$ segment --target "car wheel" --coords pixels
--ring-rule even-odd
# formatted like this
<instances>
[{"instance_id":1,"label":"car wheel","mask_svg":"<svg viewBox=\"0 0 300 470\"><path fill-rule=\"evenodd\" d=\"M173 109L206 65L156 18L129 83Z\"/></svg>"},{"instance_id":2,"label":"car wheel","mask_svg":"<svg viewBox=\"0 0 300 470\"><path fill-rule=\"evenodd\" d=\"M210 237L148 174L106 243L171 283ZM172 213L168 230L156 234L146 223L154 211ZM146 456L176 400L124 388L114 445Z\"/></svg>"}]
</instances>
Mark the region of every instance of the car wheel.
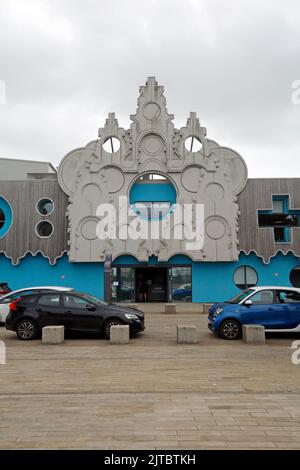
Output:
<instances>
[{"instance_id":1,"label":"car wheel","mask_svg":"<svg viewBox=\"0 0 300 470\"><path fill-rule=\"evenodd\" d=\"M224 339L229 340L233 340L238 339L241 335L241 326L239 322L233 319L227 319L222 322L220 329L220 336Z\"/></svg>"},{"instance_id":2,"label":"car wheel","mask_svg":"<svg viewBox=\"0 0 300 470\"><path fill-rule=\"evenodd\" d=\"M18 338L22 340L31 340L37 337L37 327L34 321L27 319L26 320L22 320L17 326L17 330L16 330Z\"/></svg>"},{"instance_id":3,"label":"car wheel","mask_svg":"<svg viewBox=\"0 0 300 470\"><path fill-rule=\"evenodd\" d=\"M113 326L123 325L122 321L117 319L110 319L106 321L103 328L104 337L107 339L110 339L110 328Z\"/></svg>"},{"instance_id":4,"label":"car wheel","mask_svg":"<svg viewBox=\"0 0 300 470\"><path fill-rule=\"evenodd\" d=\"M180 299L180 295L176 294L174 295L173 296L173 300L175 301L179 301Z\"/></svg>"}]
</instances>

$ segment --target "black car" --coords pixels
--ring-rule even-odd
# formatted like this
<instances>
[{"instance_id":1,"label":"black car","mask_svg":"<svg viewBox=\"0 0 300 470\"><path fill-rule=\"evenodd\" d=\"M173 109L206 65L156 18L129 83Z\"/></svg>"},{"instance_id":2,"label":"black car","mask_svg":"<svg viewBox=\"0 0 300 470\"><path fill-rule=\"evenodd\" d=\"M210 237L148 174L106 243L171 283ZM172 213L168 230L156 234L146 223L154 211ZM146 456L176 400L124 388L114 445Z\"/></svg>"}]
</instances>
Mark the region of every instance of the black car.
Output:
<instances>
[{"instance_id":1,"label":"black car","mask_svg":"<svg viewBox=\"0 0 300 470\"><path fill-rule=\"evenodd\" d=\"M114 325L129 325L130 329L130 333L137 333L144 330L144 313L130 308L107 303L91 295L74 291L58 292L49 291L31 294L19 298L10 304L10 310L5 323L6 329L15 331L20 339L25 340L30 340L35 338L41 334L42 328L46 326L57 325L64 326L66 331L75 331L98 332L108 339L110 336L110 327Z\"/></svg>"}]
</instances>

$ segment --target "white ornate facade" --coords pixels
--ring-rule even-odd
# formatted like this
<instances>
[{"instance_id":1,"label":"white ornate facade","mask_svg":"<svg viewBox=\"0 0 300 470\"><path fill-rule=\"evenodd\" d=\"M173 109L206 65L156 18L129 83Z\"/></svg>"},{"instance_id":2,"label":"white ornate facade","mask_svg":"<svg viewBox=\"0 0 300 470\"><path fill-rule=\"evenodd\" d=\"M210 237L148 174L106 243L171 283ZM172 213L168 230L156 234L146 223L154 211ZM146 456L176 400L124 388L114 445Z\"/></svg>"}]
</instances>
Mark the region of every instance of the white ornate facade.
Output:
<instances>
[{"instance_id":1,"label":"white ornate facade","mask_svg":"<svg viewBox=\"0 0 300 470\"><path fill-rule=\"evenodd\" d=\"M113 113L109 114L104 127L99 130L99 139L91 142L84 148L74 150L65 156L60 165L58 175L59 183L62 189L69 197L68 215L69 225L69 260L75 262L102 262L108 254L114 259L123 254L131 254L141 261L147 261L153 254L160 261L166 261L176 254L183 253L189 255L193 261L234 261L238 259L239 242L238 237L239 208L237 202L237 196L243 189L247 181L247 168L245 162L238 153L207 138L205 128L201 126L195 113L190 114L185 127L176 130L172 122L174 116L168 113L162 86L158 86L155 78L149 77L145 85L140 88L137 111L131 116L132 122L130 129L126 130L120 127ZM205 236L203 249L196 251L185 251L185 240L142 240L138 242L131 240L99 240L96 235L96 228L98 221L96 214L99 203L112 203L118 209L119 196L129 196L132 186L137 178L146 173L156 173L165 175L174 186L177 196L177 203L184 204L195 202L204 204L205 212ZM103 145L111 137L117 138L121 144L118 151L108 152L104 150ZM202 143L201 150L194 152L187 149L185 144L188 137L193 137Z\"/></svg>"}]
</instances>

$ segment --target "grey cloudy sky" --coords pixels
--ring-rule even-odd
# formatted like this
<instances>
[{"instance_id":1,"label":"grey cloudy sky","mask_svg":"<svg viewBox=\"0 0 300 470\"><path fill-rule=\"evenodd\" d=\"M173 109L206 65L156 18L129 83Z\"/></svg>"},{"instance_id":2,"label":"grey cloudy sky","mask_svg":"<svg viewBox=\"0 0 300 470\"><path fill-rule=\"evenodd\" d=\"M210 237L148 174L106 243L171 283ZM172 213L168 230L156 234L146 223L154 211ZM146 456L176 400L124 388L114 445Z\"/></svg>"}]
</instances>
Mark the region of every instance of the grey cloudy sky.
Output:
<instances>
[{"instance_id":1,"label":"grey cloudy sky","mask_svg":"<svg viewBox=\"0 0 300 470\"><path fill-rule=\"evenodd\" d=\"M139 85L143 84L149 75L156 76L160 84L164 84L169 112L174 113L176 127L183 126L190 111L197 111L201 124L207 127L209 137L240 152L247 162L250 177L300 176L300 106L292 103L292 83L300 78L300 0L119 0L0 0L0 79L6 83L7 104L0 106L0 156L42 160L48 160L57 165L67 152L96 138L98 127L102 127L108 111L115 111L120 125L129 126L129 115L135 111Z\"/></svg>"}]
</instances>

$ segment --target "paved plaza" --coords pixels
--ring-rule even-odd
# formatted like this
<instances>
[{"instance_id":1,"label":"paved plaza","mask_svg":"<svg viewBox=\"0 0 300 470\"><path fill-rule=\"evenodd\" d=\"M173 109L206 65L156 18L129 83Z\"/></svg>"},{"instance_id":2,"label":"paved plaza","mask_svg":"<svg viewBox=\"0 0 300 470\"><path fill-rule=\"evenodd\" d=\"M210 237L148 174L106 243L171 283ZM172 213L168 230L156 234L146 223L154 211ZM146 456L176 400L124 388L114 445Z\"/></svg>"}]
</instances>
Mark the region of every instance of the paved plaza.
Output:
<instances>
[{"instance_id":1,"label":"paved plaza","mask_svg":"<svg viewBox=\"0 0 300 470\"><path fill-rule=\"evenodd\" d=\"M300 367L291 363L291 343L298 338L294 336L268 336L266 345L258 346L246 345L241 341L229 342L218 339L207 330L207 316L187 308L174 315L156 314L153 310L146 314L146 331L132 339L129 345L113 345L94 336L68 336L64 344L55 346L42 345L40 340L25 343L18 340L15 334L0 327L0 339L7 344L7 365L0 365L0 449L237 449L300 449ZM176 345L176 324L198 326L199 345Z\"/></svg>"}]
</instances>

